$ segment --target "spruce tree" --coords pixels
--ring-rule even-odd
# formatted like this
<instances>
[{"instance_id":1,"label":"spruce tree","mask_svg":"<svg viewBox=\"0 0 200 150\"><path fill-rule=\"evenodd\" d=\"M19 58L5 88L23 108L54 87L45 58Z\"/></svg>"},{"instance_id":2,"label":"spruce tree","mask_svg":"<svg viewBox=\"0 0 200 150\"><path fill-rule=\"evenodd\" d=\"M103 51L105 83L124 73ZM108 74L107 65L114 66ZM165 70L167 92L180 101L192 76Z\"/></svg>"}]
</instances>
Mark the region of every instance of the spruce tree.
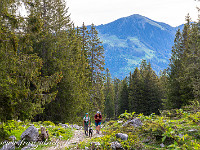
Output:
<instances>
[{"instance_id":1,"label":"spruce tree","mask_svg":"<svg viewBox=\"0 0 200 150\"><path fill-rule=\"evenodd\" d=\"M92 109L91 111L95 112L97 109L102 111L103 109L104 111L104 96L103 91L104 73L103 75L104 67L104 49L100 40L98 37L98 33L95 28L94 25L95 24L92 24L89 31L89 38L90 36L89 43L89 49L87 54L88 56L90 71L90 75L89 75L92 88L91 87L90 96L90 101L92 104Z\"/></svg>"},{"instance_id":2,"label":"spruce tree","mask_svg":"<svg viewBox=\"0 0 200 150\"><path fill-rule=\"evenodd\" d=\"M114 110L115 112L114 107L115 109L114 104L114 92L113 85L110 73L109 74L109 70L107 67L106 72L106 81L104 85L104 89L105 103L105 110L104 112L107 118L113 118L114 116Z\"/></svg>"},{"instance_id":3,"label":"spruce tree","mask_svg":"<svg viewBox=\"0 0 200 150\"><path fill-rule=\"evenodd\" d=\"M127 110L128 112L129 108L129 102L128 98L129 94L128 87L128 83L127 79L128 81L127 76L122 82L122 88L120 93L119 106L119 114L121 114L125 112Z\"/></svg>"},{"instance_id":4,"label":"spruce tree","mask_svg":"<svg viewBox=\"0 0 200 150\"><path fill-rule=\"evenodd\" d=\"M114 116L116 120L117 118L120 114L119 113L119 106L120 92L121 88L120 84L121 86L121 82L118 78L114 78L114 84L113 82L114 86L113 84L114 88Z\"/></svg>"},{"instance_id":5,"label":"spruce tree","mask_svg":"<svg viewBox=\"0 0 200 150\"><path fill-rule=\"evenodd\" d=\"M140 72L138 68L137 67L132 75L130 83L129 98L129 112L133 112L140 113L142 108L142 104L143 98L142 96L143 92L143 88L142 79L140 75Z\"/></svg>"}]
</instances>

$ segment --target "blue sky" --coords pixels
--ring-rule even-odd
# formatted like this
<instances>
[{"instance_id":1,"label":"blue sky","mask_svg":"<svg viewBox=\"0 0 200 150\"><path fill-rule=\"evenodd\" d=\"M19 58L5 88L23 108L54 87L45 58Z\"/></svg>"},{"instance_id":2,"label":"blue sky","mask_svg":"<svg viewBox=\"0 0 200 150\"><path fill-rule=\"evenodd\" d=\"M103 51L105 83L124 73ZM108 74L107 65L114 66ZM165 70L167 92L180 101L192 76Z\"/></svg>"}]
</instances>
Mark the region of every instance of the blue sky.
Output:
<instances>
[{"instance_id":1,"label":"blue sky","mask_svg":"<svg viewBox=\"0 0 200 150\"><path fill-rule=\"evenodd\" d=\"M113 21L119 18L128 16L134 14L139 14L147 17L156 21L163 22L175 27L185 22L185 16L189 13L193 21L197 21L198 12L196 8L200 3L194 0L66 0L67 4L67 7L69 7L69 13L71 13L71 18L74 24L80 26L84 21L86 25L93 23L96 25L105 24Z\"/></svg>"}]
</instances>

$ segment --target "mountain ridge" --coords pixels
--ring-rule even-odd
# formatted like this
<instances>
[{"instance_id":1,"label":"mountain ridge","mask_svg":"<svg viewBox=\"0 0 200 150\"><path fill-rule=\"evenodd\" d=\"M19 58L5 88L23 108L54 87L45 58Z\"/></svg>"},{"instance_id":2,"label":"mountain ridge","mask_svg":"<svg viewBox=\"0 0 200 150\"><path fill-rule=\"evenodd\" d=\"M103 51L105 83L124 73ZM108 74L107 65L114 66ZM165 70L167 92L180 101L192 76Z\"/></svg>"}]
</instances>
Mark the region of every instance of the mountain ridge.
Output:
<instances>
[{"instance_id":1,"label":"mountain ridge","mask_svg":"<svg viewBox=\"0 0 200 150\"><path fill-rule=\"evenodd\" d=\"M103 45L105 49L105 67L109 69L112 77L116 77L121 79L128 75L130 71L133 72L135 67L138 67L142 59L146 59L146 60L151 62L153 68L158 74L160 70L166 69L169 62L169 59L171 55L171 49L173 45L176 32L178 28L183 28L183 24L177 27L173 27L167 24L162 22L158 22L141 15L137 14L132 15L127 17L120 18L114 21L107 24L96 26L96 28L99 33L99 37L102 42L103 40Z\"/></svg>"}]
</instances>

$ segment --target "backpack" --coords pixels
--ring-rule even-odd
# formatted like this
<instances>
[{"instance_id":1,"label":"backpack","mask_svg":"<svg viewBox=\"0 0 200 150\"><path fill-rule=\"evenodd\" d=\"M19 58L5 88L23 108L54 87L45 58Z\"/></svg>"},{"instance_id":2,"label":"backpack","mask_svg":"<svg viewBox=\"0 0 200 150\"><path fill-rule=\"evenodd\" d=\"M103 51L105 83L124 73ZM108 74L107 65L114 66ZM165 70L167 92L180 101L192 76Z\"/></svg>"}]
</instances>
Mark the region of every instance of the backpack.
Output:
<instances>
[{"instance_id":1,"label":"backpack","mask_svg":"<svg viewBox=\"0 0 200 150\"><path fill-rule=\"evenodd\" d=\"M90 120L89 114L88 117L88 121L86 121L86 114L83 119L84 119L85 124L87 124L87 126Z\"/></svg>"}]
</instances>

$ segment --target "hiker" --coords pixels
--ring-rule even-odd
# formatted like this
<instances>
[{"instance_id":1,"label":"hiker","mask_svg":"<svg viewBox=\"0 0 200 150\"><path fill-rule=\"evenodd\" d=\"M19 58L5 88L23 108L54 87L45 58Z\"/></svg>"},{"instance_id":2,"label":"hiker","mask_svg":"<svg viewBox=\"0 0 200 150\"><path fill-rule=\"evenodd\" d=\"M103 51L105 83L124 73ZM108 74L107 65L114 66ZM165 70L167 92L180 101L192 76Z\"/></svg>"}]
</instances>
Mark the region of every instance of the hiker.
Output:
<instances>
[{"instance_id":1,"label":"hiker","mask_svg":"<svg viewBox=\"0 0 200 150\"><path fill-rule=\"evenodd\" d=\"M89 118L88 114L87 112L83 119L83 125L86 137L87 135L88 137L88 126L90 126L90 116Z\"/></svg>"},{"instance_id":2,"label":"hiker","mask_svg":"<svg viewBox=\"0 0 200 150\"><path fill-rule=\"evenodd\" d=\"M94 118L95 119L96 131L98 135L100 131L100 128L102 117L99 111L98 110Z\"/></svg>"}]
</instances>

